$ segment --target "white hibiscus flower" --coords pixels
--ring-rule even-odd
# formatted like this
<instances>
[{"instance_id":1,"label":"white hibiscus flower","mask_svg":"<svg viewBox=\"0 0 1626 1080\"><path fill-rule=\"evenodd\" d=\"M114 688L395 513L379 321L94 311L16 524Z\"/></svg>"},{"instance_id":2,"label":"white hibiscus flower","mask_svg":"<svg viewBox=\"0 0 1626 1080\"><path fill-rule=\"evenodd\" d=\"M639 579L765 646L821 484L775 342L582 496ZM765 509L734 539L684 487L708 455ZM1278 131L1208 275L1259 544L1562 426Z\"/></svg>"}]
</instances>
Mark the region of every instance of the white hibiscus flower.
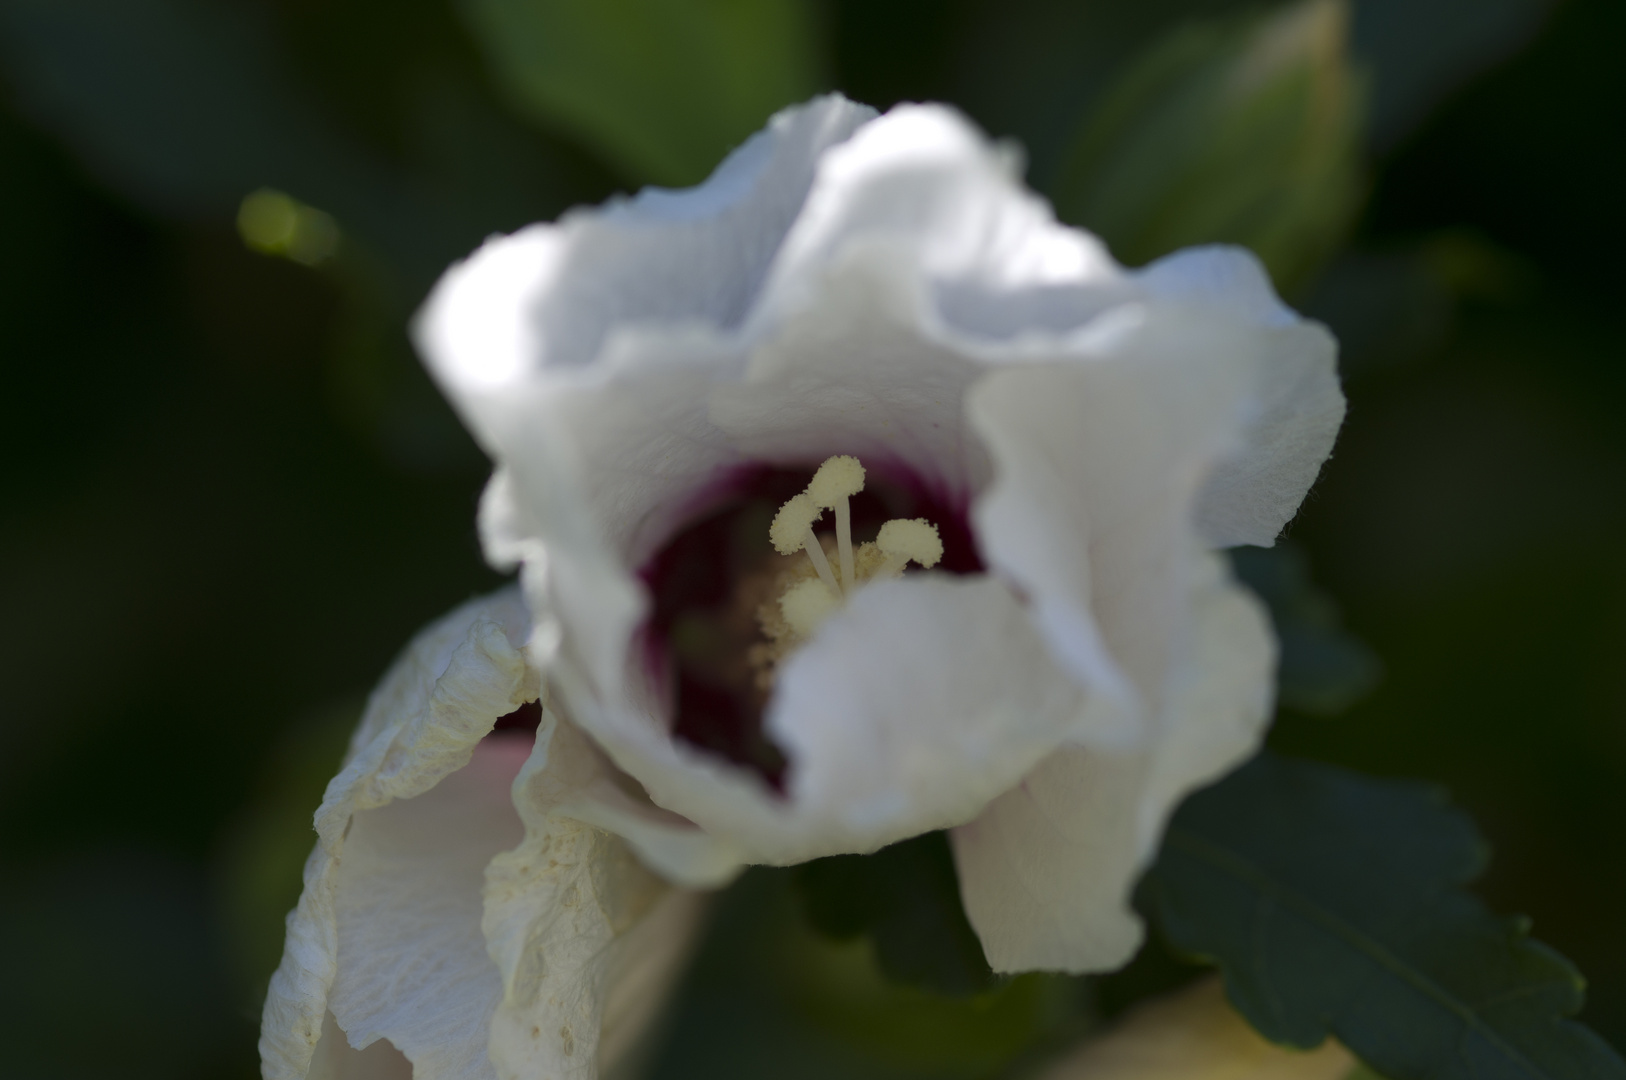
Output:
<instances>
[{"instance_id":1,"label":"white hibiscus flower","mask_svg":"<svg viewBox=\"0 0 1626 1080\"><path fill-rule=\"evenodd\" d=\"M323 809L323 836L267 1014L268 1075L297 1077L329 1014L356 1045L387 1035L426 1077L592 1076L595 1016L614 991L615 957L638 955L693 907L691 888L719 885L746 863L787 864L950 828L966 909L995 970L1104 970L1125 961L1141 938L1128 896L1176 801L1252 753L1269 713L1275 651L1266 619L1212 549L1275 540L1327 457L1343 413L1331 336L1281 305L1255 259L1238 249L1195 249L1128 272L1021 186L1016 156L943 106L905 106L884 115L831 96L781 114L694 190L645 192L492 241L443 278L420 317L416 336L433 372L498 467L481 506L481 534L494 564L519 567L531 628L521 663L518 613L503 624L514 682L442 690L458 663L415 700L456 700L457 752L416 748L414 720L377 751L366 727ZM514 786L521 826L478 823L443 857L485 872L483 940L491 962L414 1019L398 969L452 936L451 926L345 900L347 888L399 896L386 868L352 855L370 815L400 814L481 765L485 731L529 692L546 700L533 755ZM478 874L457 887L459 909L479 913ZM645 999L659 972L626 980L623 998ZM496 641L460 614L469 650ZM638 857L614 875L594 868L627 849ZM576 925L583 887L593 889L593 920ZM481 940L465 916L460 957Z\"/></svg>"}]
</instances>

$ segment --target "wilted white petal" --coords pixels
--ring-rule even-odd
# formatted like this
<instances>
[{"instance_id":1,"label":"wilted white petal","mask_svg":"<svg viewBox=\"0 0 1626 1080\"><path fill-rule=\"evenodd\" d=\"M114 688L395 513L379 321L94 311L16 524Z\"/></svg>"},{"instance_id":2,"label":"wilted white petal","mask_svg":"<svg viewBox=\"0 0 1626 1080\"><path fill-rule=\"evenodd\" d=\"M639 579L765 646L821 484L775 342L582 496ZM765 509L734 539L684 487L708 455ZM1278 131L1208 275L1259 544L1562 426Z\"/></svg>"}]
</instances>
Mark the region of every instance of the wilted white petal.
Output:
<instances>
[{"instance_id":1,"label":"wilted white petal","mask_svg":"<svg viewBox=\"0 0 1626 1080\"><path fill-rule=\"evenodd\" d=\"M1266 716L1275 650L1266 619L1255 601L1225 580L1211 555L1189 597L1192 654L1170 680L1156 733L1134 749L1065 747L1054 754L972 822L953 831L952 838L967 913L995 970L1105 970L1127 961L1141 941L1140 921L1129 905L1134 882L1154 853L1169 814L1185 794L1242 760L1256 748Z\"/></svg>"},{"instance_id":2,"label":"wilted white petal","mask_svg":"<svg viewBox=\"0 0 1626 1080\"><path fill-rule=\"evenodd\" d=\"M501 851L518 845L523 831L508 789L531 748L523 737L508 736L480 743L470 764L421 795L355 814L338 869L335 905L339 943L337 973L327 1005L355 1047L385 1037L412 1061L415 1080L484 1080L496 1076L487 1055L488 1031L501 995L501 981L481 932L481 894L486 864Z\"/></svg>"},{"instance_id":3,"label":"wilted white petal","mask_svg":"<svg viewBox=\"0 0 1626 1080\"><path fill-rule=\"evenodd\" d=\"M1226 1000L1220 979L1213 976L1166 997L1140 1005L1103 1034L1091 1040L1041 1074L1041 1080L1342 1080L1354 1070L1357 1062L1345 1048L1330 1038L1319 1048L1307 1052L1272 1045L1256 1033Z\"/></svg>"},{"instance_id":4,"label":"wilted white petal","mask_svg":"<svg viewBox=\"0 0 1626 1080\"><path fill-rule=\"evenodd\" d=\"M1258 259L1244 249L1225 247L1188 249L1152 263L1137 276L1155 295L1201 304L1258 326L1280 328L1283 333L1258 333L1256 343L1260 363L1251 392L1242 445L1217 466L1199 495L1198 520L1205 538L1216 547L1246 544L1270 546L1295 512L1331 451L1346 409L1337 374L1335 339L1320 326L1302 321L1278 300Z\"/></svg>"},{"instance_id":5,"label":"wilted white petal","mask_svg":"<svg viewBox=\"0 0 1626 1080\"><path fill-rule=\"evenodd\" d=\"M264 1010L260 1049L267 1080L304 1080L322 1030L341 949L336 899L348 828L355 813L423 794L466 765L497 719L537 696L539 679L520 654L530 619L517 593L507 590L463 606L422 632L403 653L373 693L344 767L330 783L316 818L319 843L306 864L304 893L289 919L283 961L273 977Z\"/></svg>"},{"instance_id":6,"label":"wilted white petal","mask_svg":"<svg viewBox=\"0 0 1626 1080\"><path fill-rule=\"evenodd\" d=\"M541 1076L565 1080L592 1080L635 1042L651 1018L686 954L700 913L700 894L674 888L638 863L620 837L569 816L599 799L614 770L584 737L548 711L538 732L536 750L513 786L525 825L524 842L493 860L486 871L484 927L491 954L501 968L500 1002L490 1027L491 1057L502 1080L521 1080Z\"/></svg>"}]
</instances>

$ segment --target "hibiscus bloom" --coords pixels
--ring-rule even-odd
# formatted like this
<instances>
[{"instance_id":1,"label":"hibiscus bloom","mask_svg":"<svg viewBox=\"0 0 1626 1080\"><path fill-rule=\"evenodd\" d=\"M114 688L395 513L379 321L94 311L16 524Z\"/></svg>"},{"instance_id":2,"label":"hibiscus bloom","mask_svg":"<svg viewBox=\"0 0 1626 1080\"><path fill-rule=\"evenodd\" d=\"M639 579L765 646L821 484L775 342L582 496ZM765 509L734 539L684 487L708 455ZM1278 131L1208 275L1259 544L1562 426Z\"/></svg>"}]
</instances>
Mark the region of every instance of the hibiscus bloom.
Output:
<instances>
[{"instance_id":1,"label":"hibiscus bloom","mask_svg":"<svg viewBox=\"0 0 1626 1080\"><path fill-rule=\"evenodd\" d=\"M832 96L780 114L694 190L655 190L492 240L445 276L420 315L416 336L432 371L497 466L479 515L488 559L521 570L524 612L454 617L418 666L411 703L384 690L319 818L323 832L267 1014L268 1075L297 1077L329 1014L354 1044L388 1036L425 1076L590 1075L604 1001L648 998L661 965L617 984L618 959L674 939L696 889L722 884L746 863L788 864L949 828L966 909L995 970L1104 970L1129 958L1141 936L1128 896L1176 801L1252 753L1270 711L1275 649L1266 618L1213 549L1272 542L1314 480L1344 414L1331 336L1283 307L1255 259L1239 249L1199 248L1126 272L1088 234L1062 226L1020 180L1018 157L944 106L903 106L885 114ZM364 821L456 785L507 806L505 788L461 778L489 757L492 725L537 696L546 704L502 830L466 810L467 842L446 844L464 874L459 952L479 995L438 981L440 1007L467 1015L456 1036L407 1023L401 980L383 970L451 934L424 911L375 934L386 907L345 916L346 887L390 893L386 875L354 855ZM465 653L486 649L505 675L448 683ZM383 735L407 705L429 718ZM574 925L590 886L595 923Z\"/></svg>"}]
</instances>

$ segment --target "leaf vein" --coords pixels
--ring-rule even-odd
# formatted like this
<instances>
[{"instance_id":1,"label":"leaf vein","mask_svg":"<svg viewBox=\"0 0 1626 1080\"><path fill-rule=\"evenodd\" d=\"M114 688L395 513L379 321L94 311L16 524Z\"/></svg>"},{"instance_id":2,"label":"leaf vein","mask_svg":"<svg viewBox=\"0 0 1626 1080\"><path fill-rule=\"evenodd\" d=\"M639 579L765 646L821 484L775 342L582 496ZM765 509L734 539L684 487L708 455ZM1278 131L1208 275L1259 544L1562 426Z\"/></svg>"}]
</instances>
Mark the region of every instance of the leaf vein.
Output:
<instances>
[{"instance_id":1,"label":"leaf vein","mask_svg":"<svg viewBox=\"0 0 1626 1080\"><path fill-rule=\"evenodd\" d=\"M1173 827L1169 831L1166 843L1269 896L1277 903L1341 939L1454 1015L1531 1076L1549 1080L1547 1076L1484 1021L1472 1007L1460 1001L1442 986L1407 963L1386 947L1343 919L1325 910L1308 898L1282 885L1254 864L1226 849L1184 829Z\"/></svg>"}]
</instances>

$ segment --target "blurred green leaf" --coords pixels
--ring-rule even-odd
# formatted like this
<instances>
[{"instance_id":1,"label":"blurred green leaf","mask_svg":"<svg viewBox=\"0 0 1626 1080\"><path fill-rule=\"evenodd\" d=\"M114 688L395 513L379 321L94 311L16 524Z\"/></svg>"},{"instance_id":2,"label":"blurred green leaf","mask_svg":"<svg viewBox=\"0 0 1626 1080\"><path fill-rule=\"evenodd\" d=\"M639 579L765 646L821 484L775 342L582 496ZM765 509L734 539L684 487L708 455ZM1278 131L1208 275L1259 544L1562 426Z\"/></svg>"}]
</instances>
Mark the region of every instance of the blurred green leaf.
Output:
<instances>
[{"instance_id":1,"label":"blurred green leaf","mask_svg":"<svg viewBox=\"0 0 1626 1080\"><path fill-rule=\"evenodd\" d=\"M1354 215L1364 191L1359 153L1363 90L1346 52L1348 9L1343 0L1303 0L1266 16L1181 26L1154 44L1119 77L1087 119L1053 185L1052 195L1062 217L1098 231L1119 258L1135 266L1189 244L1216 242L1242 243L1260 255L1283 290L1303 281L1330 254Z\"/></svg>"},{"instance_id":2,"label":"blurred green leaf","mask_svg":"<svg viewBox=\"0 0 1626 1080\"><path fill-rule=\"evenodd\" d=\"M1366 778L1335 768L1266 754L1189 800L1177 812L1156 863L1143 882L1141 900L1176 948L1215 960L1224 970L1229 998L1259 1031L1273 1041L1308 1049L1332 1034L1380 1073L1395 1080L1492 1080L1545 1077L1598 1080L1626 1077L1626 1063L1589 1028L1568 1020L1582 1005L1584 980L1567 960L1528 937L1528 921L1499 919L1460 886L1477 876L1486 861L1486 847L1469 820L1432 787Z\"/></svg>"},{"instance_id":3,"label":"blurred green leaf","mask_svg":"<svg viewBox=\"0 0 1626 1080\"><path fill-rule=\"evenodd\" d=\"M880 968L891 980L952 995L976 994L988 990L996 981L964 912L952 855L945 834L934 832L891 845L870 855L837 855L805 863L794 872L810 922L822 933L840 940L866 935L871 939Z\"/></svg>"},{"instance_id":4,"label":"blurred green leaf","mask_svg":"<svg viewBox=\"0 0 1626 1080\"><path fill-rule=\"evenodd\" d=\"M1343 630L1336 604L1311 578L1308 562L1302 551L1283 542L1272 548L1239 547L1229 552L1234 571L1268 606L1281 648L1278 670L1278 697L1281 703L1300 712L1328 716L1345 710L1374 688L1382 672L1380 661L1363 642Z\"/></svg>"},{"instance_id":5,"label":"blurred green leaf","mask_svg":"<svg viewBox=\"0 0 1626 1080\"><path fill-rule=\"evenodd\" d=\"M729 150L757 130L774 111L812 95L821 83L821 61L813 9L805 0L461 0L469 23L499 78L519 108L542 123L572 131L635 181L685 186L702 180Z\"/></svg>"}]
</instances>

